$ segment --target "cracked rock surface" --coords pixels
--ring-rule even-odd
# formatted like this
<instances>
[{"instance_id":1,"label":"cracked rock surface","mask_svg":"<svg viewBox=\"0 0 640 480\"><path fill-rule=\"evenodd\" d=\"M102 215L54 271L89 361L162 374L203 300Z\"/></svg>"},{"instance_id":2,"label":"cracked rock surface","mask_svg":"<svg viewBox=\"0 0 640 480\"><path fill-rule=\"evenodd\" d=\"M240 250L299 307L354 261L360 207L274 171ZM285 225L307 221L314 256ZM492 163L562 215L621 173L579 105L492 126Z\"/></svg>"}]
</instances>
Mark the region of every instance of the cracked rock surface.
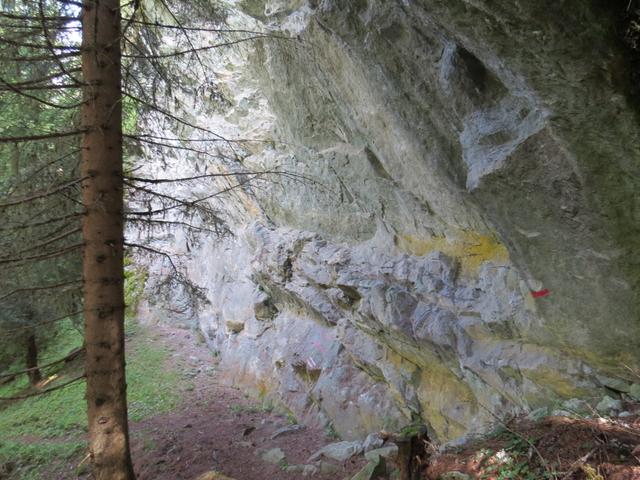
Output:
<instances>
[{"instance_id":1,"label":"cracked rock surface","mask_svg":"<svg viewBox=\"0 0 640 480\"><path fill-rule=\"evenodd\" d=\"M207 299L193 305L182 287L153 281L161 267L150 263L149 301L140 309L149 322L161 317L199 326L211 348L220 354L225 380L286 404L296 415L354 440L380 428L394 429L417 420L425 421L433 439L450 440L487 428L495 415L527 411L569 398L602 395L604 386L630 383L621 364L637 368L640 362L640 204L640 125L627 88L630 64L616 33L616 10L591 1L569 7L564 2L462 1L244 1L233 2L232 26L269 29L292 40L264 39L206 59L219 76L228 101L223 109L195 111L198 119L230 137L261 139L247 146L246 165L267 170L278 168L296 175L237 192L224 201L233 236L222 240L205 237L195 246L177 229L164 242L164 246L185 255L179 260Z\"/></svg>"}]
</instances>

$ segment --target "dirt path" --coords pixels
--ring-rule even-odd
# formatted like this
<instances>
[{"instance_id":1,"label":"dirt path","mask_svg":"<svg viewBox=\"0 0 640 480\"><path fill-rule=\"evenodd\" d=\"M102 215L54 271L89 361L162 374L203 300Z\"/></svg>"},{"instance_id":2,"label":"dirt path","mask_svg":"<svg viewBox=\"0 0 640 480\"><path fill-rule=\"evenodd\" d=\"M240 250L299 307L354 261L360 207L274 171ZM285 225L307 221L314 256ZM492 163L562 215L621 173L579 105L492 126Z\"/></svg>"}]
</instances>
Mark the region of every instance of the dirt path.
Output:
<instances>
[{"instance_id":1,"label":"dirt path","mask_svg":"<svg viewBox=\"0 0 640 480\"><path fill-rule=\"evenodd\" d=\"M309 456L324 445L332 442L322 431L310 428L298 428L272 440L272 436L278 429L292 425L285 416L258 408L238 390L219 384L216 378L216 362L210 350L196 339L191 331L157 325L148 341L161 343L171 351L171 366L192 380L184 380L187 385L180 406L170 413L153 417L131 425L133 465L139 480L163 480L194 479L202 473L215 470L240 480L271 480L304 478L301 472L286 471L286 466L308 463ZM341 464L323 465L325 472L318 472L313 479L336 479L349 478L362 467L363 459L354 459ZM262 459L256 452L280 448L287 457L278 466Z\"/></svg>"},{"instance_id":2,"label":"dirt path","mask_svg":"<svg viewBox=\"0 0 640 480\"><path fill-rule=\"evenodd\" d=\"M167 414L157 416L132 424L132 440L135 469L139 480L194 480L203 473L214 470L239 480L280 480L305 478L301 471L287 471L287 466L308 464L309 457L323 446L333 442L319 429L299 428L273 439L273 434L280 429L291 425L287 417L259 408L239 390L222 385L217 380L217 364L210 350L189 331L159 325L148 330L151 335L144 342L156 342L171 351L169 366L184 375L183 400L178 408ZM431 457L423 478L437 479L447 472L463 472L467 475L454 478L542 478L630 480L640 480L640 405L627 402L623 406L634 413L622 418L586 418L548 417L541 422L519 421L500 434L482 438L478 442ZM313 479L338 480L351 478L366 462L360 456L339 464L335 462L323 464L324 470L314 474ZM256 452L273 450L280 447L287 459L275 465L262 459Z\"/></svg>"}]
</instances>

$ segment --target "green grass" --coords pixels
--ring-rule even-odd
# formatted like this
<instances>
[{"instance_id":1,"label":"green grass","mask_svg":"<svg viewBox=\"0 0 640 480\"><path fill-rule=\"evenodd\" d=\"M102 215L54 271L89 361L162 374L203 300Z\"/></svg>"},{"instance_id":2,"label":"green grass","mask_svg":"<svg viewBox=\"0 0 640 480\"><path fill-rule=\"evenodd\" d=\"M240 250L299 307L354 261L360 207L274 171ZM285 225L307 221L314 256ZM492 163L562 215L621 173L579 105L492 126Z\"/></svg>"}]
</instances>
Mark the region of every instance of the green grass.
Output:
<instances>
[{"instance_id":1,"label":"green grass","mask_svg":"<svg viewBox=\"0 0 640 480\"><path fill-rule=\"evenodd\" d=\"M341 438L340 436L335 429L335 428L332 421L325 426L324 432L326 437L332 440L340 440Z\"/></svg>"},{"instance_id":2,"label":"green grass","mask_svg":"<svg viewBox=\"0 0 640 480\"><path fill-rule=\"evenodd\" d=\"M37 480L48 478L44 472L52 473L52 471L64 466L64 462L72 459L83 452L85 448L85 443L80 441L61 442L51 443L40 442L31 444L27 444L20 442L2 441L0 449L0 461L5 462L10 462L12 467L12 476L21 480Z\"/></svg>"},{"instance_id":3,"label":"green grass","mask_svg":"<svg viewBox=\"0 0 640 480\"><path fill-rule=\"evenodd\" d=\"M498 453L488 449L484 449L478 452L477 457L481 464L484 463L483 472L479 478L482 480L509 480L513 479L530 480L539 480L557 478L557 473L553 471L546 471L544 467L532 461L532 455L535 442L534 438L523 437L513 433L505 429L500 432L494 433L492 438L501 438L508 441L506 444ZM487 462L488 459L497 459L492 462Z\"/></svg>"},{"instance_id":4,"label":"green grass","mask_svg":"<svg viewBox=\"0 0 640 480\"><path fill-rule=\"evenodd\" d=\"M44 396L32 397L12 404L2 411L0 417L0 439L35 435L44 438L58 437L69 434L81 432L86 429L86 407L84 399L84 385L82 381L64 388L50 393ZM0 448L0 459L2 454L2 448Z\"/></svg>"},{"instance_id":5,"label":"green grass","mask_svg":"<svg viewBox=\"0 0 640 480\"><path fill-rule=\"evenodd\" d=\"M248 413L271 413L275 410L275 405L271 402L267 400L263 400L261 404L256 404L252 403L242 404L238 403L229 405L229 409L235 414Z\"/></svg>"},{"instance_id":6,"label":"green grass","mask_svg":"<svg viewBox=\"0 0 640 480\"><path fill-rule=\"evenodd\" d=\"M12 478L26 480L50 478L51 471L73 458L80 457L86 445L84 435L87 429L85 393L85 385L83 381L45 395L34 397L12 403L0 410L0 465L9 462L17 468ZM127 339L127 371L129 414L130 420L137 421L171 410L179 404L180 377L177 371L165 367L169 354L165 348L148 342L145 328L128 320L126 326ZM82 336L70 323L60 327L57 339L42 354L42 358L48 360L64 357L68 352L82 344ZM58 373L59 377L55 382L63 382L78 375L82 370L82 360L76 360L61 371L56 367L45 372L46 376ZM12 396L20 393L28 387L27 378L21 378L0 389L0 396ZM22 366L18 365L12 370L20 370Z\"/></svg>"},{"instance_id":7,"label":"green grass","mask_svg":"<svg viewBox=\"0 0 640 480\"><path fill-rule=\"evenodd\" d=\"M163 368L170 353L166 349L141 342L132 349L127 370L129 417L131 421L138 421L153 415L170 411L178 405L179 399L180 377L177 371Z\"/></svg>"},{"instance_id":8,"label":"green grass","mask_svg":"<svg viewBox=\"0 0 640 480\"><path fill-rule=\"evenodd\" d=\"M33 397L11 404L0 412L0 440L8 438L29 435L37 435L41 437L52 437L59 436L75 431L86 429L86 417L84 401L84 385L81 381L63 389L54 391L44 396ZM39 363L44 364L65 356L72 350L82 345L82 336L70 321L65 321L58 325L55 338L41 353L41 359ZM28 385L28 380L25 374L16 380L0 389L0 396L13 396L24 392ZM54 375L60 375L60 381L68 380L80 373L76 362L74 371L67 370L63 373L59 364L42 372L44 378ZM24 366L18 365L11 370L20 370ZM0 446L0 458L2 458L2 450Z\"/></svg>"}]
</instances>

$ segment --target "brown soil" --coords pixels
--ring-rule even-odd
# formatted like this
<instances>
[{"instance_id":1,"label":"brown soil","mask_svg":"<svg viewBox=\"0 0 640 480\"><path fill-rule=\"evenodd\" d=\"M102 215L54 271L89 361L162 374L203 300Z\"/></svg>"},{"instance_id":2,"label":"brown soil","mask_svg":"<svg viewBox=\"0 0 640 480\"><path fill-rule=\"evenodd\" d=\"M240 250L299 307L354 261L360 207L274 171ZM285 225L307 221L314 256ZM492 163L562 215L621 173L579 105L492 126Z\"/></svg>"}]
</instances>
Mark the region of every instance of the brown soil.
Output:
<instances>
[{"instance_id":1,"label":"brown soil","mask_svg":"<svg viewBox=\"0 0 640 480\"><path fill-rule=\"evenodd\" d=\"M133 425L133 453L139 480L193 479L203 472L217 470L238 480L300 479L303 475L284 471L280 467L267 463L254 454L259 449L281 448L286 454L289 465L306 463L308 457L322 446L333 441L316 429L308 428L271 440L273 432L288 423L286 417L257 410L239 390L218 384L215 374L206 374L206 367L213 365L211 352L203 345L198 345L190 332L162 327L158 331L158 340L175 349L173 360L178 370L201 369L194 379L196 388L185 397L184 407L167 415L155 417ZM514 419L502 428L500 433L431 457L424 479L437 480L443 473L457 471L465 473L474 479L495 480L512 479L535 480L541 479L584 480L640 480L640 414L629 417L609 419L601 418L587 419L551 417L536 423L522 419ZM363 466L365 460L358 458L341 465L337 473L317 475L312 478L333 480L348 478ZM626 410L639 412L638 405L626 404ZM508 463L504 463L502 451L507 452Z\"/></svg>"},{"instance_id":2,"label":"brown soil","mask_svg":"<svg viewBox=\"0 0 640 480\"><path fill-rule=\"evenodd\" d=\"M431 458L424 479L435 480L444 473L455 471L465 473L471 477L492 480L507 478L520 479L537 479L550 478L568 480L640 480L640 415L631 417L608 419L603 418L587 419L573 419L565 417L549 417L538 423L516 419L504 428L500 434L471 443L457 450L451 450ZM504 452L508 453L509 463L504 463Z\"/></svg>"},{"instance_id":3,"label":"brown soil","mask_svg":"<svg viewBox=\"0 0 640 480\"><path fill-rule=\"evenodd\" d=\"M240 480L279 480L303 478L300 473L287 472L280 466L265 462L255 453L260 449L281 448L286 455L286 463L290 465L307 463L309 456L323 446L333 441L318 429L307 428L287 433L272 440L271 437L276 430L289 424L287 417L258 408L237 389L219 384L216 379L214 357L206 346L198 343L192 332L168 327L154 327L154 341L162 342L173 352L170 366L182 372L193 371L194 390L185 392L184 400L179 408L167 414L153 417L131 425L132 449L135 471L139 480L165 480L194 479L201 474L214 470ZM354 459L339 465L337 473L313 476L318 479L342 479L353 474L363 466L362 459Z\"/></svg>"}]
</instances>

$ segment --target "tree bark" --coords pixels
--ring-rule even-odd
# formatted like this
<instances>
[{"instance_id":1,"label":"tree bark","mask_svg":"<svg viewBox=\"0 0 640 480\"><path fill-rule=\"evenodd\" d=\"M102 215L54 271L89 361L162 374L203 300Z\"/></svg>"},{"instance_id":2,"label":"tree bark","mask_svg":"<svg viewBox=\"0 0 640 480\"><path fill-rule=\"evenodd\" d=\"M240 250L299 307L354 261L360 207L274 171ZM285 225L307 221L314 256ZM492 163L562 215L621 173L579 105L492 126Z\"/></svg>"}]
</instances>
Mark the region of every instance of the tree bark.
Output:
<instances>
[{"instance_id":1,"label":"tree bark","mask_svg":"<svg viewBox=\"0 0 640 480\"><path fill-rule=\"evenodd\" d=\"M28 333L26 340L26 367L29 379L31 385L36 385L42 379L40 370L38 368L38 352L36 340L36 337L34 333Z\"/></svg>"},{"instance_id":2,"label":"tree bark","mask_svg":"<svg viewBox=\"0 0 640 480\"><path fill-rule=\"evenodd\" d=\"M87 393L90 449L94 478L98 480L131 480L135 478L130 455L127 413L124 346L123 231L122 118L120 23L119 0L83 0L83 27L82 56L83 86L82 127L84 131L82 147L82 200L86 211L82 223L84 244L83 259Z\"/></svg>"},{"instance_id":3,"label":"tree bark","mask_svg":"<svg viewBox=\"0 0 640 480\"><path fill-rule=\"evenodd\" d=\"M426 427L422 426L417 429L413 428L406 432L402 432L398 435L393 435L388 438L394 441L398 447L398 454L396 460L398 468L398 480L418 480L423 478L423 474L428 464L429 457L429 453L426 448L429 442Z\"/></svg>"}]
</instances>

